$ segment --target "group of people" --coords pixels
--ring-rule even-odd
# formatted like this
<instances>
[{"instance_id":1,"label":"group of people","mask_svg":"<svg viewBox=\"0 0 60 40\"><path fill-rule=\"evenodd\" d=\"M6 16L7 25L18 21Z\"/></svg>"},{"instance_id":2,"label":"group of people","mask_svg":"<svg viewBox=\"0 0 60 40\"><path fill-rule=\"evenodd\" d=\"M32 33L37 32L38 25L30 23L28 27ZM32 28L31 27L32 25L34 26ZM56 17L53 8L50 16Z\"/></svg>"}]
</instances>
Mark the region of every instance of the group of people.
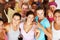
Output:
<instances>
[{"instance_id":1,"label":"group of people","mask_svg":"<svg viewBox=\"0 0 60 40\"><path fill-rule=\"evenodd\" d=\"M11 0L5 4L4 3L5 1L4 0L0 0L0 4L2 5L0 5L0 40L60 40L60 9L56 9L58 5L57 6L56 2L52 1L54 2L51 2L45 1L45 3L43 2L39 3L41 2L38 0L33 0L33 2L28 1L30 2L25 2L22 0L18 1L20 2L15 2L15 0ZM1 8L5 8L3 9L1 9Z\"/></svg>"}]
</instances>

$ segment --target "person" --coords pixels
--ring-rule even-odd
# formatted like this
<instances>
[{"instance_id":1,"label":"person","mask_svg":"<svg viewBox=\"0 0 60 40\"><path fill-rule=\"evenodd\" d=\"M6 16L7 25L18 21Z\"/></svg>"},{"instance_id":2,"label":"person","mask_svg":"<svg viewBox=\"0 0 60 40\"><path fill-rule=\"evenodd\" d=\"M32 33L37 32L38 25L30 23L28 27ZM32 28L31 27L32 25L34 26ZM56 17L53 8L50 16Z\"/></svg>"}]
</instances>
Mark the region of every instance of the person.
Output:
<instances>
[{"instance_id":1,"label":"person","mask_svg":"<svg viewBox=\"0 0 60 40\"><path fill-rule=\"evenodd\" d=\"M46 16L50 23L52 23L54 20L53 15L53 11L52 13L50 9L47 9L46 12Z\"/></svg>"},{"instance_id":2,"label":"person","mask_svg":"<svg viewBox=\"0 0 60 40\"><path fill-rule=\"evenodd\" d=\"M29 5L27 3L23 3L21 7L21 11L22 10L20 13L22 17L21 18L21 22L24 22L26 19L26 13L29 9Z\"/></svg>"},{"instance_id":3,"label":"person","mask_svg":"<svg viewBox=\"0 0 60 40\"><path fill-rule=\"evenodd\" d=\"M0 18L0 40L7 40L7 36L3 27L4 27L4 22L2 18Z\"/></svg>"},{"instance_id":4,"label":"person","mask_svg":"<svg viewBox=\"0 0 60 40\"><path fill-rule=\"evenodd\" d=\"M49 2L49 6L51 11L54 13L54 11L55 11L57 7L57 3L55 2Z\"/></svg>"},{"instance_id":5,"label":"person","mask_svg":"<svg viewBox=\"0 0 60 40\"><path fill-rule=\"evenodd\" d=\"M52 24L52 40L60 40L60 35L59 37L60 33L60 9L56 9L54 12L54 22Z\"/></svg>"},{"instance_id":6,"label":"person","mask_svg":"<svg viewBox=\"0 0 60 40\"><path fill-rule=\"evenodd\" d=\"M36 12L36 10L38 6L36 3L37 2L33 2L31 6L32 8L31 9L34 13L35 17L37 15Z\"/></svg>"},{"instance_id":7,"label":"person","mask_svg":"<svg viewBox=\"0 0 60 40\"><path fill-rule=\"evenodd\" d=\"M15 3L15 2L16 1L13 0L9 1L7 4L6 2L4 13L5 11L5 15L6 15L8 19L8 23L9 23L13 20L11 20L14 13L16 12L14 8L15 6L14 7ZM7 9L7 13L6 11ZM13 6L12 7L12 5L13 5Z\"/></svg>"},{"instance_id":8,"label":"person","mask_svg":"<svg viewBox=\"0 0 60 40\"><path fill-rule=\"evenodd\" d=\"M34 13L32 11L29 11L27 12L26 17L27 17L25 22L23 22L20 24L20 28L21 28L21 33L23 35L23 40L35 40L38 36L40 32L39 32L39 30L38 31L35 25L33 20L34 20ZM37 32L38 34L36 34ZM35 38L35 36L37 37ZM36 34L36 35L35 35Z\"/></svg>"},{"instance_id":9,"label":"person","mask_svg":"<svg viewBox=\"0 0 60 40\"><path fill-rule=\"evenodd\" d=\"M4 12L5 7L4 9L5 5L5 2L6 4L5 0L0 0L0 10L2 14L2 17L5 23L9 21L8 20Z\"/></svg>"},{"instance_id":10,"label":"person","mask_svg":"<svg viewBox=\"0 0 60 40\"><path fill-rule=\"evenodd\" d=\"M21 19L21 15L18 13L14 13L12 17L12 22L7 24L5 27L5 29L7 32L8 40L18 40L19 34L20 36L20 31L19 24Z\"/></svg>"},{"instance_id":11,"label":"person","mask_svg":"<svg viewBox=\"0 0 60 40\"><path fill-rule=\"evenodd\" d=\"M51 39L51 33L50 24L48 20L44 15L44 8L40 7L38 7L36 11L37 15L35 18L35 19L39 26L40 25L39 27L38 25L38 27L40 31L40 36L36 39L39 40L45 40L45 35L49 38Z\"/></svg>"}]
</instances>

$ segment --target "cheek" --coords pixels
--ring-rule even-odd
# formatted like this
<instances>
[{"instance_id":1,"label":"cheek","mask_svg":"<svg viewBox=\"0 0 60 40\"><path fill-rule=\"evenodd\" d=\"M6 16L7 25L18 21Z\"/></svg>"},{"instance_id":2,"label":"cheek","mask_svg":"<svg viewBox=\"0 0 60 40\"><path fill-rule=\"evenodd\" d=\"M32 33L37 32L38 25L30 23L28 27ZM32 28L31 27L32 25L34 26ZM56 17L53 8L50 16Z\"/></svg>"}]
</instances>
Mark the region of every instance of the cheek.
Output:
<instances>
[{"instance_id":1,"label":"cheek","mask_svg":"<svg viewBox=\"0 0 60 40\"><path fill-rule=\"evenodd\" d=\"M54 21L56 21L56 18L54 16Z\"/></svg>"},{"instance_id":2,"label":"cheek","mask_svg":"<svg viewBox=\"0 0 60 40\"><path fill-rule=\"evenodd\" d=\"M35 18L32 18L32 22L34 19Z\"/></svg>"},{"instance_id":3,"label":"cheek","mask_svg":"<svg viewBox=\"0 0 60 40\"><path fill-rule=\"evenodd\" d=\"M13 24L14 23L17 21L13 20Z\"/></svg>"},{"instance_id":4,"label":"cheek","mask_svg":"<svg viewBox=\"0 0 60 40\"><path fill-rule=\"evenodd\" d=\"M39 16L41 15L37 14L38 17L41 17Z\"/></svg>"}]
</instances>

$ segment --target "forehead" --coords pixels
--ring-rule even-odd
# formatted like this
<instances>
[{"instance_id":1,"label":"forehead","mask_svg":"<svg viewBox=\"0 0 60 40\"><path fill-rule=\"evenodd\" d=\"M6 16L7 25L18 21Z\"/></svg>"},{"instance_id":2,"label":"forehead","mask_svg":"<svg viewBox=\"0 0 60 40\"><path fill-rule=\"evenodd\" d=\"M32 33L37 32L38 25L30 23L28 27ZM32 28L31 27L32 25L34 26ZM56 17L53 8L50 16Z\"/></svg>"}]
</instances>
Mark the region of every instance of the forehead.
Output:
<instances>
[{"instance_id":1,"label":"forehead","mask_svg":"<svg viewBox=\"0 0 60 40\"><path fill-rule=\"evenodd\" d=\"M60 13L56 12L55 15L56 16L60 16Z\"/></svg>"},{"instance_id":2,"label":"forehead","mask_svg":"<svg viewBox=\"0 0 60 40\"><path fill-rule=\"evenodd\" d=\"M20 18L20 17L16 15L12 18L18 18L16 19Z\"/></svg>"},{"instance_id":3,"label":"forehead","mask_svg":"<svg viewBox=\"0 0 60 40\"><path fill-rule=\"evenodd\" d=\"M28 15L28 17L35 17L33 16L35 15L32 14Z\"/></svg>"},{"instance_id":4,"label":"forehead","mask_svg":"<svg viewBox=\"0 0 60 40\"><path fill-rule=\"evenodd\" d=\"M56 6L54 5L49 6L51 7L55 7L56 9Z\"/></svg>"},{"instance_id":5,"label":"forehead","mask_svg":"<svg viewBox=\"0 0 60 40\"><path fill-rule=\"evenodd\" d=\"M28 8L28 5L22 5L22 8Z\"/></svg>"},{"instance_id":6,"label":"forehead","mask_svg":"<svg viewBox=\"0 0 60 40\"><path fill-rule=\"evenodd\" d=\"M31 5L34 6L38 6L35 4Z\"/></svg>"}]
</instances>

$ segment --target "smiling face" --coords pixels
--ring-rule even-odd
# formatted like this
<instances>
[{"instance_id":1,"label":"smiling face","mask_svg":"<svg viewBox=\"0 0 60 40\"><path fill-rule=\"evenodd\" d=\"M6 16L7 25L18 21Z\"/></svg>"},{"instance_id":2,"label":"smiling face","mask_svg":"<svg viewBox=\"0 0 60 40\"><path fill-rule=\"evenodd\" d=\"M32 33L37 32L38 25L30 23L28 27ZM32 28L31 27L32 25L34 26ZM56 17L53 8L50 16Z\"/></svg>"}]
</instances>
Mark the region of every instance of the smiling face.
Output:
<instances>
[{"instance_id":1,"label":"smiling face","mask_svg":"<svg viewBox=\"0 0 60 40\"><path fill-rule=\"evenodd\" d=\"M38 5L34 4L32 5L32 9L35 9L36 11L37 6Z\"/></svg>"},{"instance_id":2,"label":"smiling face","mask_svg":"<svg viewBox=\"0 0 60 40\"><path fill-rule=\"evenodd\" d=\"M59 24L60 24L60 13L56 12L54 16L54 21Z\"/></svg>"},{"instance_id":3,"label":"smiling face","mask_svg":"<svg viewBox=\"0 0 60 40\"><path fill-rule=\"evenodd\" d=\"M56 9L56 6L55 5L51 5L50 8L53 13Z\"/></svg>"},{"instance_id":4,"label":"smiling face","mask_svg":"<svg viewBox=\"0 0 60 40\"><path fill-rule=\"evenodd\" d=\"M29 22L33 22L34 18L34 16L35 15L31 14L27 16L27 21Z\"/></svg>"},{"instance_id":5,"label":"smiling face","mask_svg":"<svg viewBox=\"0 0 60 40\"><path fill-rule=\"evenodd\" d=\"M20 17L15 15L12 19L13 25L17 26L20 22Z\"/></svg>"},{"instance_id":6,"label":"smiling face","mask_svg":"<svg viewBox=\"0 0 60 40\"><path fill-rule=\"evenodd\" d=\"M40 20L43 19L44 15L44 11L42 10L37 10L37 15Z\"/></svg>"},{"instance_id":7,"label":"smiling face","mask_svg":"<svg viewBox=\"0 0 60 40\"><path fill-rule=\"evenodd\" d=\"M28 10L28 5L22 5L22 10L25 14Z\"/></svg>"}]
</instances>

